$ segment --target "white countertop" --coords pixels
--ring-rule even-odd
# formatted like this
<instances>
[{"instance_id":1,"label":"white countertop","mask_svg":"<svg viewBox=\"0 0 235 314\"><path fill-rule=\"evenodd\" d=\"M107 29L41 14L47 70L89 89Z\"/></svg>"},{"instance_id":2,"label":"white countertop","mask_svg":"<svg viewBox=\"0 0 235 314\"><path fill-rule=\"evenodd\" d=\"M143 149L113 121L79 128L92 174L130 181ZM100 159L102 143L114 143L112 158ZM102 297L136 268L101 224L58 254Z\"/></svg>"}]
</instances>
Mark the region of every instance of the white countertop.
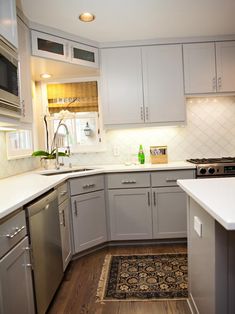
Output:
<instances>
[{"instance_id":1,"label":"white countertop","mask_svg":"<svg viewBox=\"0 0 235 314\"><path fill-rule=\"evenodd\" d=\"M180 187L202 207L216 220L227 230L235 230L235 177L231 177L229 178L218 178L200 179L178 180L177 182Z\"/></svg>"},{"instance_id":2,"label":"white countertop","mask_svg":"<svg viewBox=\"0 0 235 314\"><path fill-rule=\"evenodd\" d=\"M46 171L41 169L19 175L6 178L0 180L0 219L4 217L43 194L64 181L70 178L98 174L107 173L122 172L145 171L173 170L182 169L194 169L195 165L185 162L170 162L167 164L158 164L154 165L150 164L138 165L132 165L128 166L124 165L110 165L79 167L82 168L95 169L90 171L74 172L49 176L42 175L39 173L46 173L55 172L55 170L48 170ZM68 168L62 168L58 173L61 171L71 170ZM74 170L78 168L74 167L72 170Z\"/></svg>"}]
</instances>

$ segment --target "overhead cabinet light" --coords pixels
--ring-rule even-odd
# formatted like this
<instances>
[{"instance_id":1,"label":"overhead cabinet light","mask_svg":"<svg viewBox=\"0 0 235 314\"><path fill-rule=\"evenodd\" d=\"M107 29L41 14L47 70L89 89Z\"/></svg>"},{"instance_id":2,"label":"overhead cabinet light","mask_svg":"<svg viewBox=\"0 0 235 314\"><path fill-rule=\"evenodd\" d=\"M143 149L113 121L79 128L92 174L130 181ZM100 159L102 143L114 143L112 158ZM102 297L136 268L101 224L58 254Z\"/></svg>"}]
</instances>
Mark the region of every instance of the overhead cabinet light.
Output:
<instances>
[{"instance_id":1,"label":"overhead cabinet light","mask_svg":"<svg viewBox=\"0 0 235 314\"><path fill-rule=\"evenodd\" d=\"M40 75L41 77L41 78L45 79L53 77L52 76L52 75L48 73L44 73Z\"/></svg>"}]
</instances>

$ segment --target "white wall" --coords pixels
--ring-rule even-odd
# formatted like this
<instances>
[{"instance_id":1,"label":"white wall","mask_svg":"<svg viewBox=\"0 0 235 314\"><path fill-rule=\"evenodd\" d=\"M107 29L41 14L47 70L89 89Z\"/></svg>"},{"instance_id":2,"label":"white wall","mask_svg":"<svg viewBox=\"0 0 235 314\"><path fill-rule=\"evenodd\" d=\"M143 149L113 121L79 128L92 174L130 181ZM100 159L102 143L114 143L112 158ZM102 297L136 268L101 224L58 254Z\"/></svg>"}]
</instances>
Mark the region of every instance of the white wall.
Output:
<instances>
[{"instance_id":1,"label":"white wall","mask_svg":"<svg viewBox=\"0 0 235 314\"><path fill-rule=\"evenodd\" d=\"M91 165L102 164L123 163L127 161L135 162L138 150L139 144L143 144L145 150L147 163L149 156L149 146L154 145L168 145L169 160L184 160L188 158L210 157L235 156L235 97L218 97L216 98L193 98L187 100L187 125L184 127L158 127L118 130L113 130L107 131L106 137L107 147L107 151L99 153L76 154L65 160L74 164L81 165ZM0 132L0 178L31 170L39 166L39 159L29 158L19 160L7 161L6 155L5 138L5 134ZM113 156L113 150L115 147L119 150L120 156Z\"/></svg>"}]
</instances>

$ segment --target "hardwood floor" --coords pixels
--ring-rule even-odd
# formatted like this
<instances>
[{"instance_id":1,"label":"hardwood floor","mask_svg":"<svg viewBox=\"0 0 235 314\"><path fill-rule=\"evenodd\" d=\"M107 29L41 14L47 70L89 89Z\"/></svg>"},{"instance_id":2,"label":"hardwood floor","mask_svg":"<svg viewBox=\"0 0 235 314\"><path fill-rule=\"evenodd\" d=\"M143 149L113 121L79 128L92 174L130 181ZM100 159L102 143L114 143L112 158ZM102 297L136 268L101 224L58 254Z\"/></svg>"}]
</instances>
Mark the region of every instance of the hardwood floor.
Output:
<instances>
[{"instance_id":1,"label":"hardwood floor","mask_svg":"<svg viewBox=\"0 0 235 314\"><path fill-rule=\"evenodd\" d=\"M121 254L135 254L142 253L146 254L151 253L169 253L186 252L186 246L182 244L178 244L174 245L162 245L134 247L117 247L107 248L79 259L72 262L67 270L63 281L47 314L154 314L189 314L191 313L185 300L169 301L116 301L109 301L104 304L96 303L96 292L105 255L108 253Z\"/></svg>"}]
</instances>

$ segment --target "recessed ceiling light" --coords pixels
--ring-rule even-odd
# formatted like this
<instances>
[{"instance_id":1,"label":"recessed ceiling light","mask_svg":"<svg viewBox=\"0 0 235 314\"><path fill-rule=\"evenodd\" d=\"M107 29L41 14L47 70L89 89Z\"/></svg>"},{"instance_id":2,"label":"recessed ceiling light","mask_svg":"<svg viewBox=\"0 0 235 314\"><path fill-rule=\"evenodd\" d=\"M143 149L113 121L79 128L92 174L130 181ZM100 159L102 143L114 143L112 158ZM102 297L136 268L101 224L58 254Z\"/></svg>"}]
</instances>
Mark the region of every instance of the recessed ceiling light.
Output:
<instances>
[{"instance_id":1,"label":"recessed ceiling light","mask_svg":"<svg viewBox=\"0 0 235 314\"><path fill-rule=\"evenodd\" d=\"M46 79L52 77L52 75L48 73L44 73L40 75L41 78Z\"/></svg>"},{"instance_id":2,"label":"recessed ceiling light","mask_svg":"<svg viewBox=\"0 0 235 314\"><path fill-rule=\"evenodd\" d=\"M83 22L90 22L94 21L95 17L95 15L91 13L87 12L85 12L79 15L79 19Z\"/></svg>"}]
</instances>

